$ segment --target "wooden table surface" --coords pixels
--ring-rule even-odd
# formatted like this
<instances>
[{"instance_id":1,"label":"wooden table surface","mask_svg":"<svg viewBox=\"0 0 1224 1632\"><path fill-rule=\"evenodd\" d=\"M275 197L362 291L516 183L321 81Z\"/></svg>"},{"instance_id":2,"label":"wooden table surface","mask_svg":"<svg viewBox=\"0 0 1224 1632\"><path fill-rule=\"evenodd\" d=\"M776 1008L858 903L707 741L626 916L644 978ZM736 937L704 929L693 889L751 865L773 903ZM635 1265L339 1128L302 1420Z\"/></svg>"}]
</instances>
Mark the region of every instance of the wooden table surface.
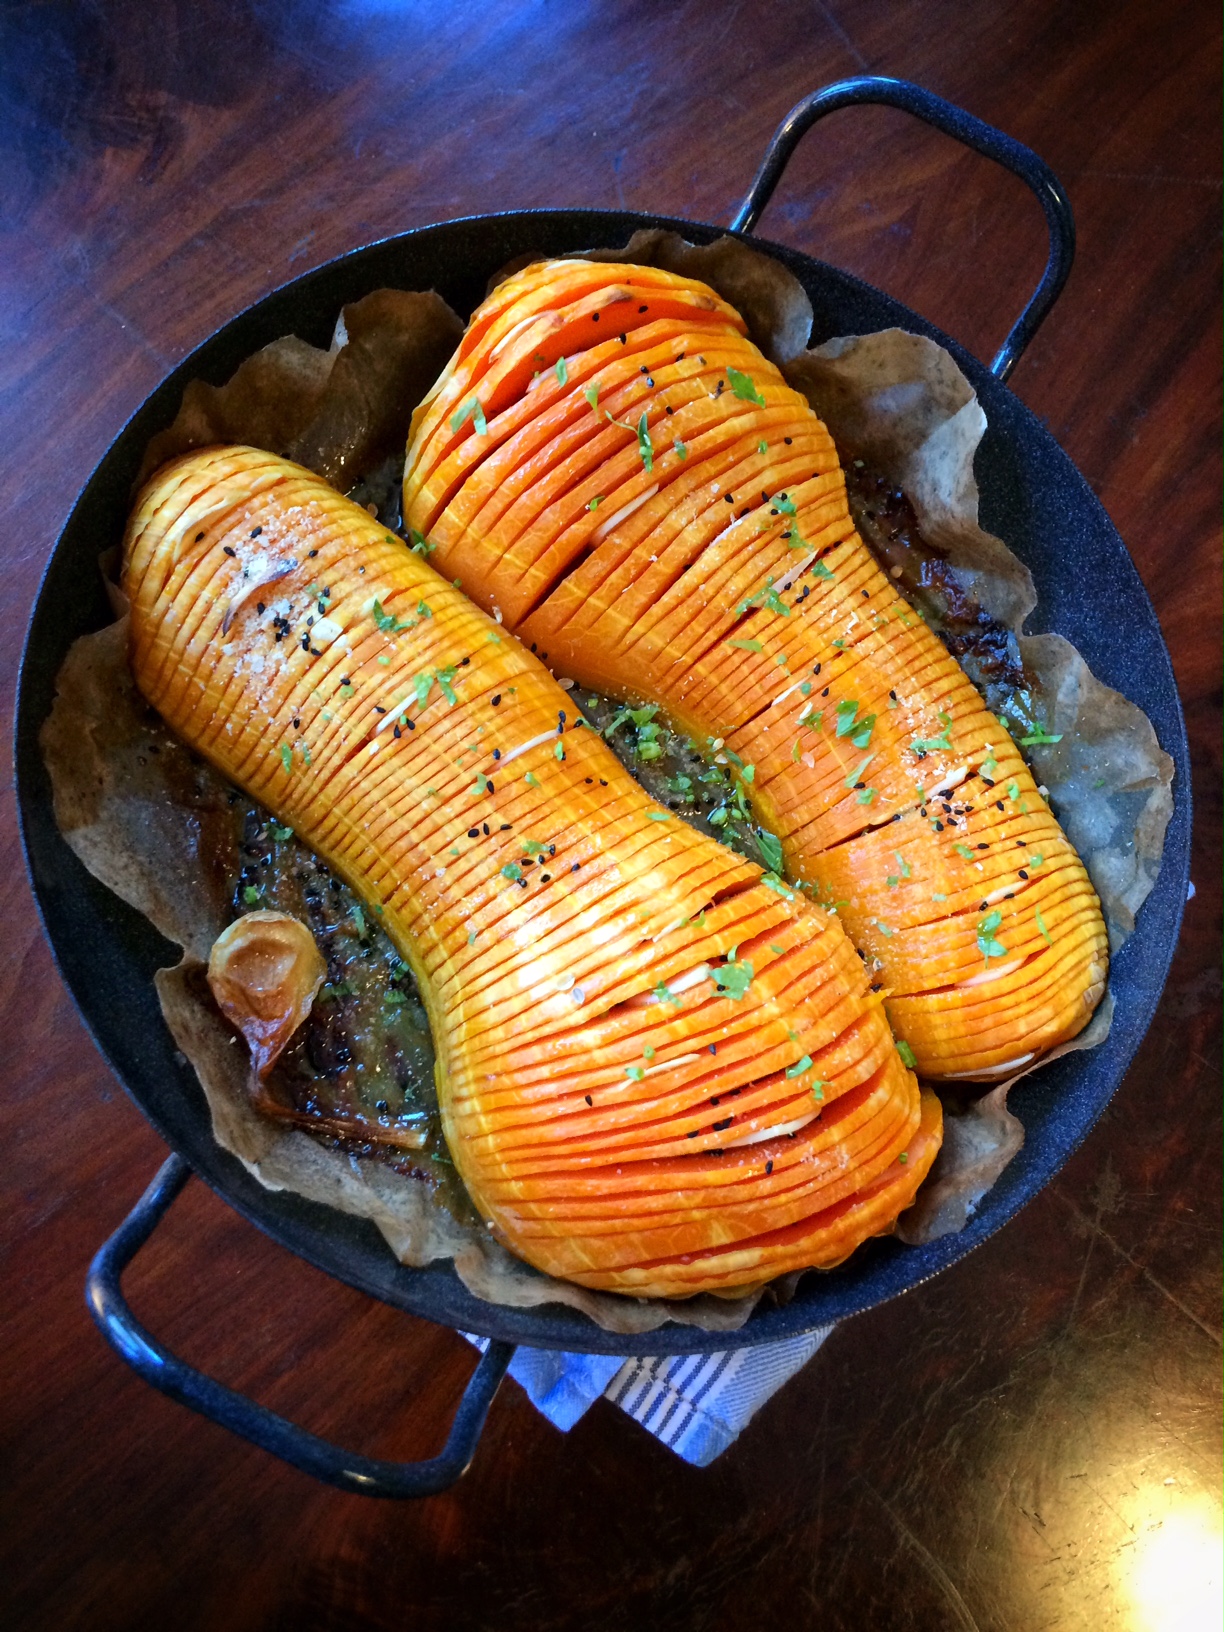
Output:
<instances>
[{"instance_id":1,"label":"wooden table surface","mask_svg":"<svg viewBox=\"0 0 1224 1632\"><path fill-rule=\"evenodd\" d=\"M20 861L10 778L0 808L4 941L0 994L12 1056L3 1089L4 1337L0 1352L3 1624L25 1629L600 1628L1128 1629L1209 1628L1218 1560L1219 531L1218 21L1206 0L771 3L325 0L42 0L0 14L0 432L3 438L0 687L11 700L22 634L41 570L79 487L128 416L187 350L267 289L371 238L469 213L545 205L619 206L727 221L777 120L813 87L860 71L908 76L1035 147L1068 186L1081 234L1071 284L1011 382L1074 458L1130 545L1171 647L1196 755L1197 887L1159 1016L1109 1112L1055 1182L1007 1229L932 1285L845 1326L709 1471L686 1467L605 1401L562 1437L507 1383L467 1478L449 1494L416 1504L376 1503L325 1489L151 1391L103 1344L82 1303L84 1269L165 1154L159 1139L98 1058L50 962ZM194 1184L130 1276L132 1300L153 1329L197 1364L320 1432L378 1456L430 1455L473 1363L462 1338L374 1303L299 1263ZM1045 231L1021 185L896 111L839 113L804 144L761 230L878 283L988 358L1041 268Z\"/></svg>"}]
</instances>

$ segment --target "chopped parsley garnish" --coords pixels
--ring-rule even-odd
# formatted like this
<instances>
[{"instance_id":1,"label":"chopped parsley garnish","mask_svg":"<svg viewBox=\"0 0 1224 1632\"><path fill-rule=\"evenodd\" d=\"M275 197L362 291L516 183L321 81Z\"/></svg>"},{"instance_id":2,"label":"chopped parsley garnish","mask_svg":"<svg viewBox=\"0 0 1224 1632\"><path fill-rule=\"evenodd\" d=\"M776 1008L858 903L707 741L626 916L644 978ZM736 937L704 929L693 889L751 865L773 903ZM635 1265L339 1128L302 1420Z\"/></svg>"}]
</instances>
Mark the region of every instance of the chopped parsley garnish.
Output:
<instances>
[{"instance_id":1,"label":"chopped parsley garnish","mask_svg":"<svg viewBox=\"0 0 1224 1632\"><path fill-rule=\"evenodd\" d=\"M452 433L457 433L468 418L472 418L477 434L484 436L487 432L487 423L483 409L477 397L473 397L452 415L449 423Z\"/></svg>"},{"instance_id":2,"label":"chopped parsley garnish","mask_svg":"<svg viewBox=\"0 0 1224 1632\"><path fill-rule=\"evenodd\" d=\"M522 869L517 863L507 863L501 869L501 875L509 880L516 882L522 878Z\"/></svg>"},{"instance_id":3,"label":"chopped parsley garnish","mask_svg":"<svg viewBox=\"0 0 1224 1632\"><path fill-rule=\"evenodd\" d=\"M647 413L643 412L640 416L636 430L639 455L646 472L651 474L653 467L654 449L649 433Z\"/></svg>"},{"instance_id":4,"label":"chopped parsley garnish","mask_svg":"<svg viewBox=\"0 0 1224 1632\"><path fill-rule=\"evenodd\" d=\"M673 450L679 460L684 461L687 457L687 447L685 443L677 439L673 444Z\"/></svg>"},{"instance_id":5,"label":"chopped parsley garnish","mask_svg":"<svg viewBox=\"0 0 1224 1632\"><path fill-rule=\"evenodd\" d=\"M565 357L561 357L556 361L555 370L556 377L559 383L564 386L568 383L568 373L566 361Z\"/></svg>"},{"instance_id":6,"label":"chopped parsley garnish","mask_svg":"<svg viewBox=\"0 0 1224 1632\"><path fill-rule=\"evenodd\" d=\"M603 501L605 495L595 495L589 502L587 506L588 510L593 512L597 510L599 506Z\"/></svg>"},{"instance_id":7,"label":"chopped parsley garnish","mask_svg":"<svg viewBox=\"0 0 1224 1632\"><path fill-rule=\"evenodd\" d=\"M973 860L975 853L970 847L958 843L953 846L956 853L966 860Z\"/></svg>"},{"instance_id":8,"label":"chopped parsley garnish","mask_svg":"<svg viewBox=\"0 0 1224 1632\"><path fill-rule=\"evenodd\" d=\"M242 895L244 903L250 906L256 905L261 899L261 895L260 891L257 887L250 885L245 885L242 891Z\"/></svg>"},{"instance_id":9,"label":"chopped parsley garnish","mask_svg":"<svg viewBox=\"0 0 1224 1632\"><path fill-rule=\"evenodd\" d=\"M944 728L943 732L939 736L929 739L915 739L910 746L912 751L920 758L924 757L927 753L940 750L950 751L952 746L950 740L951 717L947 714L940 711L939 719Z\"/></svg>"},{"instance_id":10,"label":"chopped parsley garnish","mask_svg":"<svg viewBox=\"0 0 1224 1632\"><path fill-rule=\"evenodd\" d=\"M539 788L541 785L537 778L528 770L524 779L526 784L534 788Z\"/></svg>"},{"instance_id":11,"label":"chopped parsley garnish","mask_svg":"<svg viewBox=\"0 0 1224 1632\"><path fill-rule=\"evenodd\" d=\"M746 994L754 974L753 966L748 962L730 961L712 971L712 977L721 995L740 1002Z\"/></svg>"},{"instance_id":12,"label":"chopped parsley garnish","mask_svg":"<svg viewBox=\"0 0 1224 1632\"><path fill-rule=\"evenodd\" d=\"M754 403L760 406L765 406L765 399L749 376L732 367L728 367L726 371L729 383L736 398Z\"/></svg>"},{"instance_id":13,"label":"chopped parsley garnish","mask_svg":"<svg viewBox=\"0 0 1224 1632\"><path fill-rule=\"evenodd\" d=\"M901 870L900 875L903 879L909 879L912 874L912 870L910 866L904 859L900 852L894 852L895 858L899 864Z\"/></svg>"},{"instance_id":14,"label":"chopped parsley garnish","mask_svg":"<svg viewBox=\"0 0 1224 1632\"><path fill-rule=\"evenodd\" d=\"M796 508L794 502L785 493L774 496L770 501L771 507L781 514L792 516L796 515Z\"/></svg>"},{"instance_id":15,"label":"chopped parsley garnish","mask_svg":"<svg viewBox=\"0 0 1224 1632\"><path fill-rule=\"evenodd\" d=\"M844 780L844 784L847 788L854 789L859 784L866 769L876 756L871 753Z\"/></svg>"},{"instance_id":16,"label":"chopped parsley garnish","mask_svg":"<svg viewBox=\"0 0 1224 1632\"><path fill-rule=\"evenodd\" d=\"M294 831L291 827L283 826L273 823L271 826L271 832L274 839L279 842L285 842L293 838Z\"/></svg>"},{"instance_id":17,"label":"chopped parsley garnish","mask_svg":"<svg viewBox=\"0 0 1224 1632\"><path fill-rule=\"evenodd\" d=\"M812 1068L813 1062L810 1055L804 1054L795 1064L785 1070L785 1076L790 1079L794 1079Z\"/></svg>"},{"instance_id":18,"label":"chopped parsley garnish","mask_svg":"<svg viewBox=\"0 0 1224 1632\"><path fill-rule=\"evenodd\" d=\"M754 639L732 639L725 642L730 646L759 654L763 652L761 641Z\"/></svg>"},{"instance_id":19,"label":"chopped parsley garnish","mask_svg":"<svg viewBox=\"0 0 1224 1632\"><path fill-rule=\"evenodd\" d=\"M600 386L596 383L584 389L583 396L593 410L597 410Z\"/></svg>"},{"instance_id":20,"label":"chopped parsley garnish","mask_svg":"<svg viewBox=\"0 0 1224 1632\"><path fill-rule=\"evenodd\" d=\"M378 598L372 602L371 612L375 625L383 633L396 633L416 627L413 623L399 621L393 615L386 612Z\"/></svg>"},{"instance_id":21,"label":"chopped parsley garnish","mask_svg":"<svg viewBox=\"0 0 1224 1632\"><path fill-rule=\"evenodd\" d=\"M781 895L786 899L793 901L795 898L794 894L775 873L767 872L762 875L761 882L764 886Z\"/></svg>"},{"instance_id":22,"label":"chopped parsley garnish","mask_svg":"<svg viewBox=\"0 0 1224 1632\"><path fill-rule=\"evenodd\" d=\"M1062 741L1063 733L1051 734L1039 729L1020 739L1020 745L1024 747L1040 745L1052 745Z\"/></svg>"},{"instance_id":23,"label":"chopped parsley garnish","mask_svg":"<svg viewBox=\"0 0 1224 1632\"><path fill-rule=\"evenodd\" d=\"M681 994L674 993L666 983L661 981L652 991L652 995L658 1003L669 1003L676 1006L681 1006L683 1002Z\"/></svg>"},{"instance_id":24,"label":"chopped parsley garnish","mask_svg":"<svg viewBox=\"0 0 1224 1632\"><path fill-rule=\"evenodd\" d=\"M911 1047L906 1040L896 1040L896 1049L903 1063L911 1070L916 1068L917 1060Z\"/></svg>"},{"instance_id":25,"label":"chopped parsley garnish","mask_svg":"<svg viewBox=\"0 0 1224 1632\"><path fill-rule=\"evenodd\" d=\"M833 579L835 575L822 561L816 561L810 569L811 575L819 579Z\"/></svg>"},{"instance_id":26,"label":"chopped parsley garnish","mask_svg":"<svg viewBox=\"0 0 1224 1632\"><path fill-rule=\"evenodd\" d=\"M781 843L775 835L767 831L759 831L757 838L758 847L770 871L776 874L781 874L783 867L783 851Z\"/></svg>"},{"instance_id":27,"label":"chopped parsley garnish","mask_svg":"<svg viewBox=\"0 0 1224 1632\"><path fill-rule=\"evenodd\" d=\"M759 454L765 454L768 450L768 445L766 441L762 439L758 444L757 450Z\"/></svg>"},{"instance_id":28,"label":"chopped parsley garnish","mask_svg":"<svg viewBox=\"0 0 1224 1632\"><path fill-rule=\"evenodd\" d=\"M625 1074L632 1081L639 1082L644 1079L645 1072L642 1067L634 1065L625 1068Z\"/></svg>"},{"instance_id":29,"label":"chopped parsley garnish","mask_svg":"<svg viewBox=\"0 0 1224 1632\"><path fill-rule=\"evenodd\" d=\"M666 811L661 811L657 812L648 812L648 819L656 822L667 821L671 819L671 813Z\"/></svg>"},{"instance_id":30,"label":"chopped parsley garnish","mask_svg":"<svg viewBox=\"0 0 1224 1632\"><path fill-rule=\"evenodd\" d=\"M413 551L425 557L436 549L437 545L430 541L415 528L410 528L409 532L410 544Z\"/></svg>"},{"instance_id":31,"label":"chopped parsley garnish","mask_svg":"<svg viewBox=\"0 0 1224 1632\"><path fill-rule=\"evenodd\" d=\"M1008 949L996 939L994 933L1002 923L1002 913L996 909L981 919L977 927L977 946L987 960L993 957L1003 957Z\"/></svg>"},{"instance_id":32,"label":"chopped parsley garnish","mask_svg":"<svg viewBox=\"0 0 1224 1632\"><path fill-rule=\"evenodd\" d=\"M1039 906L1034 909L1036 923L1039 931L1048 945L1052 946L1053 943Z\"/></svg>"},{"instance_id":33,"label":"chopped parsley garnish","mask_svg":"<svg viewBox=\"0 0 1224 1632\"><path fill-rule=\"evenodd\" d=\"M279 747L280 756L284 768L286 772L292 771L292 750L288 744L282 742Z\"/></svg>"}]
</instances>

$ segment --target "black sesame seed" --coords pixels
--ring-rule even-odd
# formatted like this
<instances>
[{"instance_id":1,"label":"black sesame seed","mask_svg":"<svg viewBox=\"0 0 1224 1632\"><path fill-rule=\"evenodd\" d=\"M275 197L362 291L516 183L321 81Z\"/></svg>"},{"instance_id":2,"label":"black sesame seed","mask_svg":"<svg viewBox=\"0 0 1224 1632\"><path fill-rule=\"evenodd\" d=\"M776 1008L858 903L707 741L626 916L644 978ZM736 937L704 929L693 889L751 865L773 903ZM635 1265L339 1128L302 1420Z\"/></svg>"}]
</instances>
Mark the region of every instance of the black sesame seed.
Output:
<instances>
[{"instance_id":1,"label":"black sesame seed","mask_svg":"<svg viewBox=\"0 0 1224 1632\"><path fill-rule=\"evenodd\" d=\"M718 1132L723 1131L734 1123L734 1115L712 1123L712 1131Z\"/></svg>"},{"instance_id":2,"label":"black sesame seed","mask_svg":"<svg viewBox=\"0 0 1224 1632\"><path fill-rule=\"evenodd\" d=\"M501 750L496 748L493 751L493 756L494 760L500 760L501 756Z\"/></svg>"},{"instance_id":3,"label":"black sesame seed","mask_svg":"<svg viewBox=\"0 0 1224 1632\"><path fill-rule=\"evenodd\" d=\"M986 842L979 842L976 847L979 850L986 850L989 848L989 844Z\"/></svg>"},{"instance_id":4,"label":"black sesame seed","mask_svg":"<svg viewBox=\"0 0 1224 1632\"><path fill-rule=\"evenodd\" d=\"M1029 876L1028 872L1023 869L1018 869L1018 877L1023 880L1028 880Z\"/></svg>"},{"instance_id":5,"label":"black sesame seed","mask_svg":"<svg viewBox=\"0 0 1224 1632\"><path fill-rule=\"evenodd\" d=\"M478 837L480 832L479 828L473 828L467 830L467 837L474 839Z\"/></svg>"},{"instance_id":6,"label":"black sesame seed","mask_svg":"<svg viewBox=\"0 0 1224 1632\"><path fill-rule=\"evenodd\" d=\"M792 445L793 438L789 437L785 437L784 442L786 446Z\"/></svg>"},{"instance_id":7,"label":"black sesame seed","mask_svg":"<svg viewBox=\"0 0 1224 1632\"><path fill-rule=\"evenodd\" d=\"M223 552L232 558L236 558L236 551L230 546L223 546Z\"/></svg>"},{"instance_id":8,"label":"black sesame seed","mask_svg":"<svg viewBox=\"0 0 1224 1632\"><path fill-rule=\"evenodd\" d=\"M500 705L501 698L501 694L495 694L491 700L491 705L495 707Z\"/></svg>"},{"instance_id":9,"label":"black sesame seed","mask_svg":"<svg viewBox=\"0 0 1224 1632\"><path fill-rule=\"evenodd\" d=\"M768 1176L772 1173L773 1167L773 1160L769 1159L766 1164L765 1171L766 1176Z\"/></svg>"},{"instance_id":10,"label":"black sesame seed","mask_svg":"<svg viewBox=\"0 0 1224 1632\"><path fill-rule=\"evenodd\" d=\"M593 1105L592 1095L588 1094L584 1096L585 1101L589 1107Z\"/></svg>"}]
</instances>

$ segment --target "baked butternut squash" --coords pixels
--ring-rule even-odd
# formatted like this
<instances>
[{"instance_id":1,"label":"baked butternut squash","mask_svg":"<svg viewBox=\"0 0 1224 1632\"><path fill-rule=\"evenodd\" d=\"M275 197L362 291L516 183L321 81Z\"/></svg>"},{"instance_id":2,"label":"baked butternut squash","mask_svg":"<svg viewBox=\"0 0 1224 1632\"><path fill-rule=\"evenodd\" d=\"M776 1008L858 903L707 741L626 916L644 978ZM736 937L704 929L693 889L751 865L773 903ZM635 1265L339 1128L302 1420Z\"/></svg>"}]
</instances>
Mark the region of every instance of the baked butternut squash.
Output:
<instances>
[{"instance_id":1,"label":"baked butternut squash","mask_svg":"<svg viewBox=\"0 0 1224 1632\"><path fill-rule=\"evenodd\" d=\"M558 260L534 265L503 282L476 313L454 359L414 417L404 480L404 521L437 552L432 559L559 673L631 702L657 705L677 727L731 762L763 823L781 839L787 874L837 911L885 985L892 1025L927 1077L993 1077L1018 1068L1083 1028L1104 990L1108 949L1100 908L1081 862L1046 806L1017 747L961 669L856 536L834 442L808 404L747 339L742 318L702 284L651 268Z\"/></svg>"},{"instance_id":2,"label":"baked butternut squash","mask_svg":"<svg viewBox=\"0 0 1224 1632\"><path fill-rule=\"evenodd\" d=\"M364 898L416 975L432 1024L443 1125L457 1167L479 1210L513 1250L542 1269L592 1287L644 1295L686 1295L747 1285L794 1268L836 1264L868 1236L886 1230L912 1198L940 1143L940 1106L903 1064L882 1008L838 919L662 809L630 777L539 660L365 512L306 471L253 448L211 448L166 465L143 490L125 536L123 583L131 604L131 661L140 690L184 740L295 830Z\"/></svg>"}]
</instances>

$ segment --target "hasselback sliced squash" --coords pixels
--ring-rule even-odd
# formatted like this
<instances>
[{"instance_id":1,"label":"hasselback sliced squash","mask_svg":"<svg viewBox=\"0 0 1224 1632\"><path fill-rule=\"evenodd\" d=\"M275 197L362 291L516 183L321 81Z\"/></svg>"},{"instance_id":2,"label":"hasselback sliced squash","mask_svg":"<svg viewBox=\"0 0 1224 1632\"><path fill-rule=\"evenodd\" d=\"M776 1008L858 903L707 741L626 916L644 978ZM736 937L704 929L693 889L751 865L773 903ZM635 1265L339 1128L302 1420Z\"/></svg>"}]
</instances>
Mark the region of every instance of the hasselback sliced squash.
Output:
<instances>
[{"instance_id":1,"label":"hasselback sliced squash","mask_svg":"<svg viewBox=\"0 0 1224 1632\"><path fill-rule=\"evenodd\" d=\"M887 987L889 1016L925 1075L940 1078L999 1076L1081 1031L1104 990L1108 948L1099 905L1080 860L1056 823L1013 741L952 657L884 573L854 530L835 445L809 405L747 339L743 319L702 284L651 268L562 261L534 264L503 282L475 315L454 360L415 415L404 477L404 521L436 550L433 560L561 674L629 701L656 705L699 744L713 744L735 768L762 821L781 839L788 874L835 907Z\"/></svg>"},{"instance_id":2,"label":"hasselback sliced squash","mask_svg":"<svg viewBox=\"0 0 1224 1632\"><path fill-rule=\"evenodd\" d=\"M590 1286L645 1295L683 1295L750 1284L791 1269L837 1263L867 1236L886 1230L912 1198L940 1143L940 1106L903 1065L881 1005L837 919L658 806L626 772L538 660L364 511L306 471L252 448L209 448L162 468L142 492L125 540L123 582L132 606L131 660L139 688L179 735L307 841L366 901L416 975L434 1032L442 1123L457 1167L483 1217L531 1264Z\"/></svg>"}]
</instances>

